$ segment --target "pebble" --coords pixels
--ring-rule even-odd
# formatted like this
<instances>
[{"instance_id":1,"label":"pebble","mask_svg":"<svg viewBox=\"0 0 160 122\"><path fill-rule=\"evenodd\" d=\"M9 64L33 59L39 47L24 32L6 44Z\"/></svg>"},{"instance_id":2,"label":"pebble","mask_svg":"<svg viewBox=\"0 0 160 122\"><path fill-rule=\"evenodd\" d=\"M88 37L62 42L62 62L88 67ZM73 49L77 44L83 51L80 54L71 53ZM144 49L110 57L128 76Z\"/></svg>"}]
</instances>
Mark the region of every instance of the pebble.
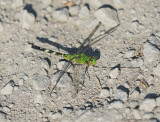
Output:
<instances>
[{"instance_id":1,"label":"pebble","mask_svg":"<svg viewBox=\"0 0 160 122\"><path fill-rule=\"evenodd\" d=\"M35 17L31 12L30 14L27 10L23 10L22 13L22 19L21 17L22 23L22 27L26 29L29 29L34 26L35 18Z\"/></svg>"},{"instance_id":2,"label":"pebble","mask_svg":"<svg viewBox=\"0 0 160 122\"><path fill-rule=\"evenodd\" d=\"M144 57L145 60L151 63L151 62L156 61L159 59L160 55L160 51L152 45L150 43L146 42L144 45L143 51Z\"/></svg>"},{"instance_id":3,"label":"pebble","mask_svg":"<svg viewBox=\"0 0 160 122\"><path fill-rule=\"evenodd\" d=\"M120 70L117 68L115 68L110 71L109 76L112 78L117 78L120 73Z\"/></svg>"},{"instance_id":4,"label":"pebble","mask_svg":"<svg viewBox=\"0 0 160 122\"><path fill-rule=\"evenodd\" d=\"M153 99L147 98L143 100L139 108L141 110L145 111L146 112L150 112L156 107L156 103L155 99Z\"/></svg>"},{"instance_id":5,"label":"pebble","mask_svg":"<svg viewBox=\"0 0 160 122\"><path fill-rule=\"evenodd\" d=\"M139 98L140 94L138 90L134 89L135 90L131 93L130 97L131 99L135 99Z\"/></svg>"},{"instance_id":6,"label":"pebble","mask_svg":"<svg viewBox=\"0 0 160 122\"><path fill-rule=\"evenodd\" d=\"M104 24L106 28L112 28L118 25L119 23L119 21L117 13L115 10L108 7L109 8L105 7L107 8L101 8L96 11L95 14L94 14L97 19Z\"/></svg>"},{"instance_id":7,"label":"pebble","mask_svg":"<svg viewBox=\"0 0 160 122\"><path fill-rule=\"evenodd\" d=\"M105 4L110 4L108 2L110 1L102 0L89 0L89 4L97 9L103 5ZM107 2L108 3L106 3L106 2Z\"/></svg>"},{"instance_id":8,"label":"pebble","mask_svg":"<svg viewBox=\"0 0 160 122\"><path fill-rule=\"evenodd\" d=\"M152 75L150 75L147 80L148 85L150 85L154 82L152 82L154 78L154 76Z\"/></svg>"},{"instance_id":9,"label":"pebble","mask_svg":"<svg viewBox=\"0 0 160 122\"><path fill-rule=\"evenodd\" d=\"M126 58L130 58L135 56L135 52L137 52L133 49L128 50L126 53L125 51L125 56Z\"/></svg>"},{"instance_id":10,"label":"pebble","mask_svg":"<svg viewBox=\"0 0 160 122\"><path fill-rule=\"evenodd\" d=\"M128 99L128 95L127 92L120 89L118 89L115 91L114 98L116 99L123 100L121 101L126 101Z\"/></svg>"},{"instance_id":11,"label":"pebble","mask_svg":"<svg viewBox=\"0 0 160 122\"><path fill-rule=\"evenodd\" d=\"M50 112L49 115L52 119L62 118L60 117L62 116L61 112L57 112L57 113Z\"/></svg>"},{"instance_id":12,"label":"pebble","mask_svg":"<svg viewBox=\"0 0 160 122\"><path fill-rule=\"evenodd\" d=\"M132 101L130 101L129 104L131 108L136 108L134 107L138 106L138 101L134 100Z\"/></svg>"},{"instance_id":13,"label":"pebble","mask_svg":"<svg viewBox=\"0 0 160 122\"><path fill-rule=\"evenodd\" d=\"M158 122L160 121L156 118L152 118L148 121L151 122Z\"/></svg>"},{"instance_id":14,"label":"pebble","mask_svg":"<svg viewBox=\"0 0 160 122\"><path fill-rule=\"evenodd\" d=\"M135 119L142 119L142 115L140 111L138 109L134 109L133 112L133 116L134 114Z\"/></svg>"},{"instance_id":15,"label":"pebble","mask_svg":"<svg viewBox=\"0 0 160 122\"><path fill-rule=\"evenodd\" d=\"M6 115L4 113L0 112L0 121L3 122L7 122L6 117Z\"/></svg>"},{"instance_id":16,"label":"pebble","mask_svg":"<svg viewBox=\"0 0 160 122\"><path fill-rule=\"evenodd\" d=\"M56 20L64 22L68 20L69 16L69 12L67 8L62 8L64 9L56 10L53 12L53 16Z\"/></svg>"},{"instance_id":17,"label":"pebble","mask_svg":"<svg viewBox=\"0 0 160 122\"><path fill-rule=\"evenodd\" d=\"M80 19L81 18L85 18L85 17L89 16L89 10L87 6L83 6L80 11L79 14Z\"/></svg>"},{"instance_id":18,"label":"pebble","mask_svg":"<svg viewBox=\"0 0 160 122\"><path fill-rule=\"evenodd\" d=\"M23 0L15 0L12 2L12 6L15 8L23 6Z\"/></svg>"},{"instance_id":19,"label":"pebble","mask_svg":"<svg viewBox=\"0 0 160 122\"><path fill-rule=\"evenodd\" d=\"M124 107L124 103L120 100L115 100L109 104L108 108L110 109L114 108L115 109L120 109Z\"/></svg>"},{"instance_id":20,"label":"pebble","mask_svg":"<svg viewBox=\"0 0 160 122\"><path fill-rule=\"evenodd\" d=\"M14 89L16 92L19 88L19 86L17 85L16 86L15 84Z\"/></svg>"},{"instance_id":21,"label":"pebble","mask_svg":"<svg viewBox=\"0 0 160 122\"><path fill-rule=\"evenodd\" d=\"M57 87L65 87L69 89L70 89L70 85L72 81L70 77L69 77L67 73L64 73L64 74L57 85ZM55 74L51 77L51 80L52 84L56 84L57 79L59 76L60 72L59 72Z\"/></svg>"},{"instance_id":22,"label":"pebble","mask_svg":"<svg viewBox=\"0 0 160 122\"><path fill-rule=\"evenodd\" d=\"M156 98L156 100L157 106L160 106L160 96Z\"/></svg>"},{"instance_id":23,"label":"pebble","mask_svg":"<svg viewBox=\"0 0 160 122\"><path fill-rule=\"evenodd\" d=\"M4 110L2 111L6 113L10 112L11 109L7 106L4 106L2 110Z\"/></svg>"},{"instance_id":24,"label":"pebble","mask_svg":"<svg viewBox=\"0 0 160 122\"><path fill-rule=\"evenodd\" d=\"M131 112L131 108L130 107L126 107L124 111L125 111L125 113L129 114Z\"/></svg>"},{"instance_id":25,"label":"pebble","mask_svg":"<svg viewBox=\"0 0 160 122\"><path fill-rule=\"evenodd\" d=\"M44 103L44 99L41 93L37 93L37 95L36 93L33 101L36 103L43 104Z\"/></svg>"},{"instance_id":26,"label":"pebble","mask_svg":"<svg viewBox=\"0 0 160 122\"><path fill-rule=\"evenodd\" d=\"M69 13L72 15L70 16L75 16L79 14L80 8L79 6L74 6L69 8Z\"/></svg>"},{"instance_id":27,"label":"pebble","mask_svg":"<svg viewBox=\"0 0 160 122\"><path fill-rule=\"evenodd\" d=\"M100 94L99 97L101 98L105 98L109 97L110 94L108 89L102 89Z\"/></svg>"},{"instance_id":28,"label":"pebble","mask_svg":"<svg viewBox=\"0 0 160 122\"><path fill-rule=\"evenodd\" d=\"M156 35L151 35L148 39L148 41L157 46L160 45L160 41L157 39L160 37L159 33L160 35L160 32L156 33L153 33Z\"/></svg>"},{"instance_id":29,"label":"pebble","mask_svg":"<svg viewBox=\"0 0 160 122\"><path fill-rule=\"evenodd\" d=\"M46 7L50 5L51 3L52 5L52 0L41 0L42 2L43 7Z\"/></svg>"},{"instance_id":30,"label":"pebble","mask_svg":"<svg viewBox=\"0 0 160 122\"><path fill-rule=\"evenodd\" d=\"M18 85L21 86L23 85L24 81L24 79L20 78L18 81Z\"/></svg>"},{"instance_id":31,"label":"pebble","mask_svg":"<svg viewBox=\"0 0 160 122\"><path fill-rule=\"evenodd\" d=\"M154 115L151 111L150 113L146 113L143 115L143 119L148 119L153 117Z\"/></svg>"},{"instance_id":32,"label":"pebble","mask_svg":"<svg viewBox=\"0 0 160 122\"><path fill-rule=\"evenodd\" d=\"M3 32L4 30L2 23L0 21L0 32Z\"/></svg>"},{"instance_id":33,"label":"pebble","mask_svg":"<svg viewBox=\"0 0 160 122\"><path fill-rule=\"evenodd\" d=\"M119 9L124 7L126 3L126 0L113 0L113 5L117 8Z\"/></svg>"},{"instance_id":34,"label":"pebble","mask_svg":"<svg viewBox=\"0 0 160 122\"><path fill-rule=\"evenodd\" d=\"M160 78L160 62L154 69L153 71L156 76Z\"/></svg>"},{"instance_id":35,"label":"pebble","mask_svg":"<svg viewBox=\"0 0 160 122\"><path fill-rule=\"evenodd\" d=\"M12 94L14 87L15 83L14 85L14 81L11 81L9 82L2 88L0 92L2 96L3 95L7 95Z\"/></svg>"},{"instance_id":36,"label":"pebble","mask_svg":"<svg viewBox=\"0 0 160 122\"><path fill-rule=\"evenodd\" d=\"M57 68L60 70L62 70L63 65L67 62L65 61L61 61L57 63ZM67 70L67 72L72 73L74 73L73 66L69 66L71 67Z\"/></svg>"},{"instance_id":37,"label":"pebble","mask_svg":"<svg viewBox=\"0 0 160 122\"><path fill-rule=\"evenodd\" d=\"M34 74L33 76L32 74L32 78L31 76L32 80L31 83L32 87L36 90L43 90L47 89L50 85L50 81L49 77L38 74Z\"/></svg>"}]
</instances>

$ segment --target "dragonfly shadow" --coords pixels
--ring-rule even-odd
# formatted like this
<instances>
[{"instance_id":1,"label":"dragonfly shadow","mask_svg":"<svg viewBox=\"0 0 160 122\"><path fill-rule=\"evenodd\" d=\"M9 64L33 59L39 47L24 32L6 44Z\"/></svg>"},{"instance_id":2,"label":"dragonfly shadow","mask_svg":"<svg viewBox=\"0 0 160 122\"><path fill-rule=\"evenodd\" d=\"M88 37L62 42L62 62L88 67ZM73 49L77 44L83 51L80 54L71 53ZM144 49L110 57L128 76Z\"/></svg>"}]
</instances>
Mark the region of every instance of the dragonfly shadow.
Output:
<instances>
[{"instance_id":1,"label":"dragonfly shadow","mask_svg":"<svg viewBox=\"0 0 160 122\"><path fill-rule=\"evenodd\" d=\"M68 54L76 54L74 53L78 52L78 48L74 47L70 48L62 45L56 42L54 42L50 40L47 38L41 37L37 37L37 41L38 40L43 43L46 43L58 48L59 49L66 51ZM86 51L84 48L85 52L82 52L88 56L94 56L96 59L97 61L100 57L100 50L96 49L94 49L91 47L87 47Z\"/></svg>"}]
</instances>

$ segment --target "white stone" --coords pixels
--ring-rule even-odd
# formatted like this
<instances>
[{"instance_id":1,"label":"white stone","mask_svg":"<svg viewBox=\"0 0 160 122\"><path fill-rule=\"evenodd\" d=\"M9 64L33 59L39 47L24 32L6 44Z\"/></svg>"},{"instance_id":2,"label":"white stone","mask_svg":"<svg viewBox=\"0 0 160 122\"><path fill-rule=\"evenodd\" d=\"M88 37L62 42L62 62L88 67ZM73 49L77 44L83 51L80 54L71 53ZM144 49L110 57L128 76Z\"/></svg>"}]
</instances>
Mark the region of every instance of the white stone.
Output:
<instances>
[{"instance_id":1,"label":"white stone","mask_svg":"<svg viewBox=\"0 0 160 122\"><path fill-rule=\"evenodd\" d=\"M102 89L100 94L99 97L102 98L107 98L109 95L109 90L105 89Z\"/></svg>"},{"instance_id":2,"label":"white stone","mask_svg":"<svg viewBox=\"0 0 160 122\"><path fill-rule=\"evenodd\" d=\"M138 109L134 109L133 112L133 116L134 114L135 119L142 119L142 115L140 111Z\"/></svg>"},{"instance_id":3,"label":"white stone","mask_svg":"<svg viewBox=\"0 0 160 122\"><path fill-rule=\"evenodd\" d=\"M82 18L84 18L88 16L89 14L89 10L87 6L83 6L80 11L79 13L79 17Z\"/></svg>"},{"instance_id":4,"label":"white stone","mask_svg":"<svg viewBox=\"0 0 160 122\"><path fill-rule=\"evenodd\" d=\"M43 104L44 103L44 99L41 93L37 93L37 95L36 93L33 101L36 103Z\"/></svg>"},{"instance_id":5,"label":"white stone","mask_svg":"<svg viewBox=\"0 0 160 122\"><path fill-rule=\"evenodd\" d=\"M36 90L40 90L38 91L43 90L44 90L48 88L50 85L50 81L49 77L38 74L36 74L32 75L32 77L31 83L32 87Z\"/></svg>"},{"instance_id":6,"label":"white stone","mask_svg":"<svg viewBox=\"0 0 160 122\"><path fill-rule=\"evenodd\" d=\"M69 8L69 13L73 16L78 15L80 10L80 7L78 6L74 6Z\"/></svg>"},{"instance_id":7,"label":"white stone","mask_svg":"<svg viewBox=\"0 0 160 122\"><path fill-rule=\"evenodd\" d=\"M64 22L68 20L69 16L69 12L67 8L62 8L64 9L57 10L53 12L53 16L56 20Z\"/></svg>"},{"instance_id":8,"label":"white stone","mask_svg":"<svg viewBox=\"0 0 160 122\"><path fill-rule=\"evenodd\" d=\"M111 102L108 107L110 109L114 108L115 109L122 109L124 107L124 103L123 102L118 100L119 101L116 100L112 102Z\"/></svg>"},{"instance_id":9,"label":"white stone","mask_svg":"<svg viewBox=\"0 0 160 122\"><path fill-rule=\"evenodd\" d=\"M125 113L129 114L131 112L131 108L130 107L126 107L128 108L125 108L124 112L125 110Z\"/></svg>"},{"instance_id":10,"label":"white stone","mask_svg":"<svg viewBox=\"0 0 160 122\"><path fill-rule=\"evenodd\" d=\"M12 6L15 8L23 6L23 0L15 0L12 2Z\"/></svg>"},{"instance_id":11,"label":"white stone","mask_svg":"<svg viewBox=\"0 0 160 122\"><path fill-rule=\"evenodd\" d=\"M135 56L135 50L133 49L131 50L127 50L129 51L125 52L125 56L126 58L130 58Z\"/></svg>"},{"instance_id":12,"label":"white stone","mask_svg":"<svg viewBox=\"0 0 160 122\"><path fill-rule=\"evenodd\" d=\"M0 112L0 122L7 122L6 117L6 115L4 113Z\"/></svg>"},{"instance_id":13,"label":"white stone","mask_svg":"<svg viewBox=\"0 0 160 122\"><path fill-rule=\"evenodd\" d=\"M160 78L160 62L154 69L153 71L156 76Z\"/></svg>"},{"instance_id":14,"label":"white stone","mask_svg":"<svg viewBox=\"0 0 160 122\"><path fill-rule=\"evenodd\" d=\"M160 97L157 97L156 100L157 106L160 106Z\"/></svg>"},{"instance_id":15,"label":"white stone","mask_svg":"<svg viewBox=\"0 0 160 122\"><path fill-rule=\"evenodd\" d=\"M15 85L14 88L14 89L16 92L19 88L19 86Z\"/></svg>"},{"instance_id":16,"label":"white stone","mask_svg":"<svg viewBox=\"0 0 160 122\"><path fill-rule=\"evenodd\" d=\"M151 85L152 83L152 81L154 77L153 75L150 75L147 80L148 85Z\"/></svg>"},{"instance_id":17,"label":"white stone","mask_svg":"<svg viewBox=\"0 0 160 122\"><path fill-rule=\"evenodd\" d=\"M101 8L96 11L95 14L94 14L97 19L104 24L106 28L112 28L118 25L119 23L117 12L115 10L108 7L109 8Z\"/></svg>"},{"instance_id":18,"label":"white stone","mask_svg":"<svg viewBox=\"0 0 160 122\"><path fill-rule=\"evenodd\" d=\"M146 112L150 112L156 107L156 103L155 99L151 99L147 98L143 100L139 108L141 110L145 111Z\"/></svg>"},{"instance_id":19,"label":"white stone","mask_svg":"<svg viewBox=\"0 0 160 122\"><path fill-rule=\"evenodd\" d=\"M120 73L119 69L117 68L113 69L112 69L109 74L110 77L113 78L117 78Z\"/></svg>"},{"instance_id":20,"label":"white stone","mask_svg":"<svg viewBox=\"0 0 160 122\"><path fill-rule=\"evenodd\" d=\"M18 81L18 85L21 86L23 85L24 81L24 79L19 79Z\"/></svg>"},{"instance_id":21,"label":"white stone","mask_svg":"<svg viewBox=\"0 0 160 122\"><path fill-rule=\"evenodd\" d=\"M14 82L11 81L9 82L2 88L0 92L2 96L3 95L7 95L12 94L14 85Z\"/></svg>"},{"instance_id":22,"label":"white stone","mask_svg":"<svg viewBox=\"0 0 160 122\"><path fill-rule=\"evenodd\" d=\"M126 2L126 0L113 0L113 3L116 8L123 8L125 6Z\"/></svg>"},{"instance_id":23,"label":"white stone","mask_svg":"<svg viewBox=\"0 0 160 122\"><path fill-rule=\"evenodd\" d=\"M118 89L115 91L114 98L116 99L123 100L121 101L126 101L128 99L128 95L127 92L124 91L120 89Z\"/></svg>"},{"instance_id":24,"label":"white stone","mask_svg":"<svg viewBox=\"0 0 160 122\"><path fill-rule=\"evenodd\" d=\"M54 113L51 112L50 115L51 118L54 119L60 118L62 115L60 112Z\"/></svg>"},{"instance_id":25,"label":"white stone","mask_svg":"<svg viewBox=\"0 0 160 122\"><path fill-rule=\"evenodd\" d=\"M7 113L10 112L11 109L7 106L6 106L4 107L3 108L3 112Z\"/></svg>"},{"instance_id":26,"label":"white stone","mask_svg":"<svg viewBox=\"0 0 160 122\"><path fill-rule=\"evenodd\" d=\"M155 115L152 113L146 113L143 115L143 119L149 119L153 117Z\"/></svg>"},{"instance_id":27,"label":"white stone","mask_svg":"<svg viewBox=\"0 0 160 122\"><path fill-rule=\"evenodd\" d=\"M4 30L2 23L0 21L0 32L3 32Z\"/></svg>"},{"instance_id":28,"label":"white stone","mask_svg":"<svg viewBox=\"0 0 160 122\"><path fill-rule=\"evenodd\" d=\"M26 29L31 29L29 28L33 27L35 20L35 16L33 14L29 13L28 12L27 10L23 10L22 13L22 18L21 19L22 23L22 27Z\"/></svg>"},{"instance_id":29,"label":"white stone","mask_svg":"<svg viewBox=\"0 0 160 122\"><path fill-rule=\"evenodd\" d=\"M143 53L144 55L145 60L151 63L151 62L156 61L159 59L160 59L160 51L149 43L147 41L144 45Z\"/></svg>"},{"instance_id":30,"label":"white stone","mask_svg":"<svg viewBox=\"0 0 160 122\"><path fill-rule=\"evenodd\" d=\"M131 93L130 98L135 99L139 98L140 94L139 91L135 90Z\"/></svg>"},{"instance_id":31,"label":"white stone","mask_svg":"<svg viewBox=\"0 0 160 122\"><path fill-rule=\"evenodd\" d=\"M132 101L130 101L129 104L131 108L135 108L138 104L138 101L134 100Z\"/></svg>"},{"instance_id":32,"label":"white stone","mask_svg":"<svg viewBox=\"0 0 160 122\"><path fill-rule=\"evenodd\" d=\"M45 7L49 6L52 2L52 0L42 0L42 5Z\"/></svg>"},{"instance_id":33,"label":"white stone","mask_svg":"<svg viewBox=\"0 0 160 122\"><path fill-rule=\"evenodd\" d=\"M97 9L102 6L106 4L111 4L112 2L112 0L106 0L108 1L104 0L89 0L89 4Z\"/></svg>"},{"instance_id":34,"label":"white stone","mask_svg":"<svg viewBox=\"0 0 160 122\"><path fill-rule=\"evenodd\" d=\"M66 62L67 61L61 61L57 63L57 68L60 70L62 70L63 67ZM67 72L72 73L74 73L73 66L69 66L71 67L67 70Z\"/></svg>"}]
</instances>

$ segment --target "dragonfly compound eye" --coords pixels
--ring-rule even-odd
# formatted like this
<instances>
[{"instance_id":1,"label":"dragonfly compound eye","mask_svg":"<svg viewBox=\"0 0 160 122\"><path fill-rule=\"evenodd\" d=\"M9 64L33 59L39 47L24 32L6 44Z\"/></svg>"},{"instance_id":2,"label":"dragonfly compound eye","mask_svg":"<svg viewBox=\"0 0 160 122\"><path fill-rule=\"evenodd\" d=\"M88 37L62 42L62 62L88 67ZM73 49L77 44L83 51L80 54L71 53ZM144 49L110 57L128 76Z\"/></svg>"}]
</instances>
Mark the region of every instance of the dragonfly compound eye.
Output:
<instances>
[{"instance_id":1,"label":"dragonfly compound eye","mask_svg":"<svg viewBox=\"0 0 160 122\"><path fill-rule=\"evenodd\" d=\"M90 57L88 63L90 65L95 65L96 61L95 57Z\"/></svg>"}]
</instances>

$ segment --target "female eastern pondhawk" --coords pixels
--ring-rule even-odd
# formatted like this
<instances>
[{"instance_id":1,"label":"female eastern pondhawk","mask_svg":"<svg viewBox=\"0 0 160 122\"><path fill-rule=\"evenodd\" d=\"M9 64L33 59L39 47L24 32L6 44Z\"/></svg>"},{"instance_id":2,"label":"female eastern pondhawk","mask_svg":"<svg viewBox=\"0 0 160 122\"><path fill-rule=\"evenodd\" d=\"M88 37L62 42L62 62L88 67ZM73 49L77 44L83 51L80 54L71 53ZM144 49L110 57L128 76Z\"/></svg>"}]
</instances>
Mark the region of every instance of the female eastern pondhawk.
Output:
<instances>
[{"instance_id":1,"label":"female eastern pondhawk","mask_svg":"<svg viewBox=\"0 0 160 122\"><path fill-rule=\"evenodd\" d=\"M112 28L103 34L93 39L91 39L94 34L97 30L101 24L101 22L98 23L98 24L90 34L84 41L77 49L78 49L76 53L71 55L72 54L65 54L58 52L54 51L44 48L37 46L32 43L30 44L32 44L32 48L42 51L59 56L60 56L67 60L69 62L66 62L63 66L61 72L60 70L60 74L57 80L55 85L53 87L50 93L51 95L53 91L60 80L64 73L66 73L69 68L70 67L72 63L83 65L87 64L85 65L89 66L90 65L95 65L96 61L96 58L92 56L87 56L85 53L86 50L94 44L96 43L109 34L115 30L115 29L118 25L116 27ZM80 70L80 68L76 68L75 67L76 71L73 72L77 74L76 75L76 76L77 77L73 79L73 84L72 84L75 90L75 93L74 91L73 96L76 96L77 92L78 94L79 86L79 79L77 79L78 77L79 78L77 73L75 72L79 72L77 70Z\"/></svg>"}]
</instances>

